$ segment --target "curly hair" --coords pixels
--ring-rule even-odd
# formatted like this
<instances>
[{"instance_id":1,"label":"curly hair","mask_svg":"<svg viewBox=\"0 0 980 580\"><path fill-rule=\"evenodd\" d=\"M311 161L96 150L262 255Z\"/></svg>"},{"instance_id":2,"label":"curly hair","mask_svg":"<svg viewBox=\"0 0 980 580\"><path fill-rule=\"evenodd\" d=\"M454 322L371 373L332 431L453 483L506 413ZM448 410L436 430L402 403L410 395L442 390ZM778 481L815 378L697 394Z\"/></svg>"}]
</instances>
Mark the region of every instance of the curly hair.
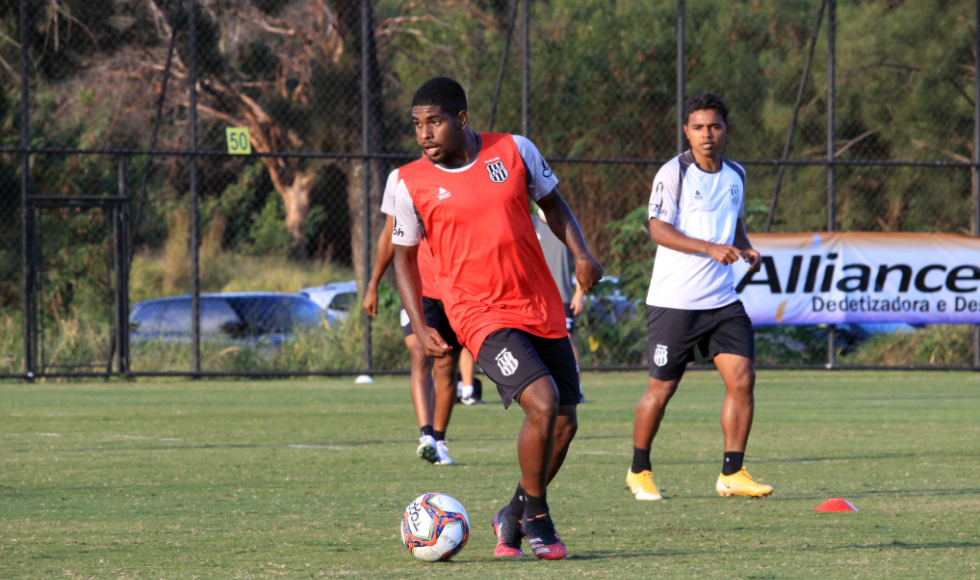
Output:
<instances>
[{"instance_id":1,"label":"curly hair","mask_svg":"<svg viewBox=\"0 0 980 580\"><path fill-rule=\"evenodd\" d=\"M460 111L467 110L467 101L464 89L459 83L452 79L445 77L436 77L427 81L416 91L411 104L413 108L417 106L439 106L446 114L457 115Z\"/></svg>"}]
</instances>

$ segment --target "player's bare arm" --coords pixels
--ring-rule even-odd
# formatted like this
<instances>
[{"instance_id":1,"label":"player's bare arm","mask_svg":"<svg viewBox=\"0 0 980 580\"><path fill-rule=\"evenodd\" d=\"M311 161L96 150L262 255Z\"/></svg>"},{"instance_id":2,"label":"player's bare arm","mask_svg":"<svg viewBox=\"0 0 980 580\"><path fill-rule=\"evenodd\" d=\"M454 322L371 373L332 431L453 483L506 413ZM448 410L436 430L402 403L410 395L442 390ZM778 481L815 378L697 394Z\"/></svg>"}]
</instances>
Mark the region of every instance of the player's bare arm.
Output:
<instances>
[{"instance_id":1,"label":"player's bare arm","mask_svg":"<svg viewBox=\"0 0 980 580\"><path fill-rule=\"evenodd\" d=\"M717 244L704 240L690 237L676 229L673 225L658 219L649 219L650 238L656 243L676 251L691 253L705 254L714 260L725 265L729 265L739 260L742 256L741 251L733 245L723 244Z\"/></svg>"},{"instance_id":2,"label":"player's bare arm","mask_svg":"<svg viewBox=\"0 0 980 580\"><path fill-rule=\"evenodd\" d=\"M395 245L394 252L394 259L397 285L401 296L403 305L413 329L428 356L439 358L443 357L453 349L436 330L426 325L422 310L422 282L418 267L418 246L407 246Z\"/></svg>"},{"instance_id":3,"label":"player's bare arm","mask_svg":"<svg viewBox=\"0 0 980 580\"><path fill-rule=\"evenodd\" d=\"M571 250L576 262L575 271L579 289L584 292L590 290L601 280L604 270L602 266L594 257L589 250L577 220L556 188L536 202L545 214L547 224L554 234Z\"/></svg>"},{"instance_id":4,"label":"player's bare arm","mask_svg":"<svg viewBox=\"0 0 980 580\"><path fill-rule=\"evenodd\" d=\"M747 235L742 219L738 218L736 225L736 229L733 244L741 252L742 258L750 265L750 271L754 272L759 271L761 264L761 256L758 251L753 249Z\"/></svg>"},{"instance_id":5,"label":"player's bare arm","mask_svg":"<svg viewBox=\"0 0 980 580\"><path fill-rule=\"evenodd\" d=\"M574 316L578 316L583 311L584 305L584 294L581 289L581 285L576 281L574 292L570 305Z\"/></svg>"},{"instance_id":6,"label":"player's bare arm","mask_svg":"<svg viewBox=\"0 0 980 580\"><path fill-rule=\"evenodd\" d=\"M368 316L377 316L378 295L377 290L381 279L384 275L392 261L394 256L394 245L391 241L394 217L389 214L378 240L376 260L371 279L365 292L363 306Z\"/></svg>"}]
</instances>

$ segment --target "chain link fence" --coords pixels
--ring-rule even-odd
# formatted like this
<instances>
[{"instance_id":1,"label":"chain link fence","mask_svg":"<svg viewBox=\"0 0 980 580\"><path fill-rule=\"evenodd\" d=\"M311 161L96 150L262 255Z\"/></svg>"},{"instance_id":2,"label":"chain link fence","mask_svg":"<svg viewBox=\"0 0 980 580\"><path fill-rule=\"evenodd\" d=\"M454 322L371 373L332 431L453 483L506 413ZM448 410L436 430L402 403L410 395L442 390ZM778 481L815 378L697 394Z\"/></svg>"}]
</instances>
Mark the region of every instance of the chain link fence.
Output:
<instances>
[{"instance_id":1,"label":"chain link fence","mask_svg":"<svg viewBox=\"0 0 980 580\"><path fill-rule=\"evenodd\" d=\"M595 0L372 0L7 0L0 7L0 375L10 377L108 375L315 374L405 371L410 364L398 323L399 300L390 271L381 287L378 318L367 320L359 304L385 217L378 211L387 172L419 156L408 114L414 89L433 75L452 76L466 88L473 127L528 135L550 161L595 253L619 282L616 292L634 305L645 296L655 249L646 231L646 204L655 171L681 149L680 112L684 96L711 89L729 101L733 126L727 154L748 168L747 225L750 232L860 231L977 233L977 4L955 0L939 10L925 2L770 0L734 5L723 0L607 2ZM975 327L928 328L895 340L851 336L828 327L759 328L760 365L817 365L979 367ZM576 339L586 368L634 368L646 364L645 320L641 308L609 311L600 295L579 323Z\"/></svg>"}]
</instances>

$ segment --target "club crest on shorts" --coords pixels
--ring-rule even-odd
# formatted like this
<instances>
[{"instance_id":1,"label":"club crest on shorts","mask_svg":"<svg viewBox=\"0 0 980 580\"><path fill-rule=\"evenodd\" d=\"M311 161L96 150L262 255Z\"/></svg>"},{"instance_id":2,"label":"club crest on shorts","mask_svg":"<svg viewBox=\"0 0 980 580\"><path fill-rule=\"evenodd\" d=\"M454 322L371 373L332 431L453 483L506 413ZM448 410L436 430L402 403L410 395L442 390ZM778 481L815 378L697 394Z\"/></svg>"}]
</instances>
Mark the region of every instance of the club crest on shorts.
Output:
<instances>
[{"instance_id":1,"label":"club crest on shorts","mask_svg":"<svg viewBox=\"0 0 980 580\"><path fill-rule=\"evenodd\" d=\"M655 351L654 356L654 363L658 366L662 367L667 363L668 349L667 345L658 344Z\"/></svg>"},{"instance_id":2,"label":"club crest on shorts","mask_svg":"<svg viewBox=\"0 0 980 580\"><path fill-rule=\"evenodd\" d=\"M496 161L485 165L491 181L497 183L502 183L510 176L502 161Z\"/></svg>"},{"instance_id":3,"label":"club crest on shorts","mask_svg":"<svg viewBox=\"0 0 980 580\"><path fill-rule=\"evenodd\" d=\"M410 321L409 317L406 310L402 308L400 315L400 324L401 326L405 326L409 325Z\"/></svg>"},{"instance_id":4,"label":"club crest on shorts","mask_svg":"<svg viewBox=\"0 0 980 580\"><path fill-rule=\"evenodd\" d=\"M519 362L507 348L505 348L496 355L495 359L501 371L506 376L512 376L519 366Z\"/></svg>"}]
</instances>

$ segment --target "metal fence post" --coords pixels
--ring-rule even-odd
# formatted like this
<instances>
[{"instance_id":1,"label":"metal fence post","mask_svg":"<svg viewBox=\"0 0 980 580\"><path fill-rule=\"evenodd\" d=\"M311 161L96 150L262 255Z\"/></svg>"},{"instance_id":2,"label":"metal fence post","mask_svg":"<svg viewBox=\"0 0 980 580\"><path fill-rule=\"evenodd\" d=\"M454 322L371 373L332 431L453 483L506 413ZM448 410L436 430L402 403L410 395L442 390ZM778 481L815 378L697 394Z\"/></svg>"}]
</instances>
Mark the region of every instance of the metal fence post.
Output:
<instances>
[{"instance_id":1,"label":"metal fence post","mask_svg":"<svg viewBox=\"0 0 980 580\"><path fill-rule=\"evenodd\" d=\"M32 245L33 231L33 217L29 206L30 186L30 159L27 150L30 146L30 108L29 101L30 89L29 28L30 24L28 0L20 0L19 24L21 77L21 131L20 140L23 151L21 155L21 198L22 270L23 346L24 350L23 369L26 378L30 380L34 375L33 344L33 282L34 270L32 266L34 257Z\"/></svg>"},{"instance_id":2,"label":"metal fence post","mask_svg":"<svg viewBox=\"0 0 980 580\"><path fill-rule=\"evenodd\" d=\"M192 345L193 371L198 379L201 371L200 348L200 299L199 258L199 196L197 148L198 144L197 123L197 96L196 85L198 81L198 55L196 18L197 0L192 0L188 3L190 8L188 24L190 67L190 173L191 203L190 236L192 291Z\"/></svg>"},{"instance_id":3,"label":"metal fence post","mask_svg":"<svg viewBox=\"0 0 980 580\"><path fill-rule=\"evenodd\" d=\"M973 176L973 201L972 232L974 236L980 237L980 0L977 0L975 16L976 20L974 53L975 57L974 90L974 144L973 159L974 165L972 169ZM971 335L972 367L980 370L980 325L973 324L971 328Z\"/></svg>"},{"instance_id":4,"label":"metal fence post","mask_svg":"<svg viewBox=\"0 0 980 580\"><path fill-rule=\"evenodd\" d=\"M363 213L362 253L363 267L363 289L367 290L371 277L371 246L370 215L371 211L370 196L370 168L371 162L369 157L371 144L368 124L370 120L369 47L368 36L370 32L369 22L370 8L369 0L361 0L361 70L362 126L362 151L365 156L362 161ZM363 363L365 371L370 371L372 367L372 359L371 320L364 310L362 314L364 322L364 358Z\"/></svg>"},{"instance_id":5,"label":"metal fence post","mask_svg":"<svg viewBox=\"0 0 980 580\"><path fill-rule=\"evenodd\" d=\"M677 40L676 80L677 88L676 100L677 114L677 153L680 154L684 152L685 148L685 135L683 129L686 120L684 117L685 93L685 0L677 0L677 28L676 32Z\"/></svg>"},{"instance_id":6,"label":"metal fence post","mask_svg":"<svg viewBox=\"0 0 980 580\"><path fill-rule=\"evenodd\" d=\"M503 46L491 109L488 118L488 124L487 131L492 133L495 122L496 112L498 107L504 72L509 53L513 32L515 27L518 8L520 4L520 0L514 0L506 34L504 48Z\"/></svg>"},{"instance_id":7,"label":"metal fence post","mask_svg":"<svg viewBox=\"0 0 980 580\"><path fill-rule=\"evenodd\" d=\"M789 157L790 150L797 125L799 113L801 108L809 73L818 39L824 11L828 0L823 0L817 14L817 19L815 25L796 98L791 121L785 141L781 160L785 162ZM779 164L775 187L764 231L770 233L774 220L783 178L786 168L786 164Z\"/></svg>"},{"instance_id":8,"label":"metal fence post","mask_svg":"<svg viewBox=\"0 0 980 580\"><path fill-rule=\"evenodd\" d=\"M123 373L125 368L124 345L124 335L128 334L128 313L123 296L126 290L124 286L125 280L124 271L127 260L122 203L112 205L110 214L112 222L114 255L114 262L113 267L115 272L114 289L114 301L115 305L114 320L114 334L110 349L110 355L107 366L107 376L112 373L113 359L117 360L117 369L119 373ZM118 160L118 198L123 199L128 199L128 156L121 156Z\"/></svg>"},{"instance_id":9,"label":"metal fence post","mask_svg":"<svg viewBox=\"0 0 980 580\"><path fill-rule=\"evenodd\" d=\"M116 252L117 258L116 268L117 290L116 300L117 304L117 329L116 344L118 360L118 371L124 375L128 375L129 371L129 276L130 258L133 253L128 229L129 179L129 156L122 156L119 160L118 194L122 201L115 209Z\"/></svg>"},{"instance_id":10,"label":"metal fence post","mask_svg":"<svg viewBox=\"0 0 980 580\"><path fill-rule=\"evenodd\" d=\"M531 79L530 70L530 0L524 0L523 7L523 29L522 62L522 132L524 137L530 138L530 83Z\"/></svg>"},{"instance_id":11,"label":"metal fence post","mask_svg":"<svg viewBox=\"0 0 980 580\"><path fill-rule=\"evenodd\" d=\"M827 8L828 40L828 60L827 97L828 101L827 124L827 232L835 232L835 128L836 106L835 76L836 58L836 0L829 0ZM836 365L835 337L835 326L830 324L828 335L828 369Z\"/></svg>"}]
</instances>

